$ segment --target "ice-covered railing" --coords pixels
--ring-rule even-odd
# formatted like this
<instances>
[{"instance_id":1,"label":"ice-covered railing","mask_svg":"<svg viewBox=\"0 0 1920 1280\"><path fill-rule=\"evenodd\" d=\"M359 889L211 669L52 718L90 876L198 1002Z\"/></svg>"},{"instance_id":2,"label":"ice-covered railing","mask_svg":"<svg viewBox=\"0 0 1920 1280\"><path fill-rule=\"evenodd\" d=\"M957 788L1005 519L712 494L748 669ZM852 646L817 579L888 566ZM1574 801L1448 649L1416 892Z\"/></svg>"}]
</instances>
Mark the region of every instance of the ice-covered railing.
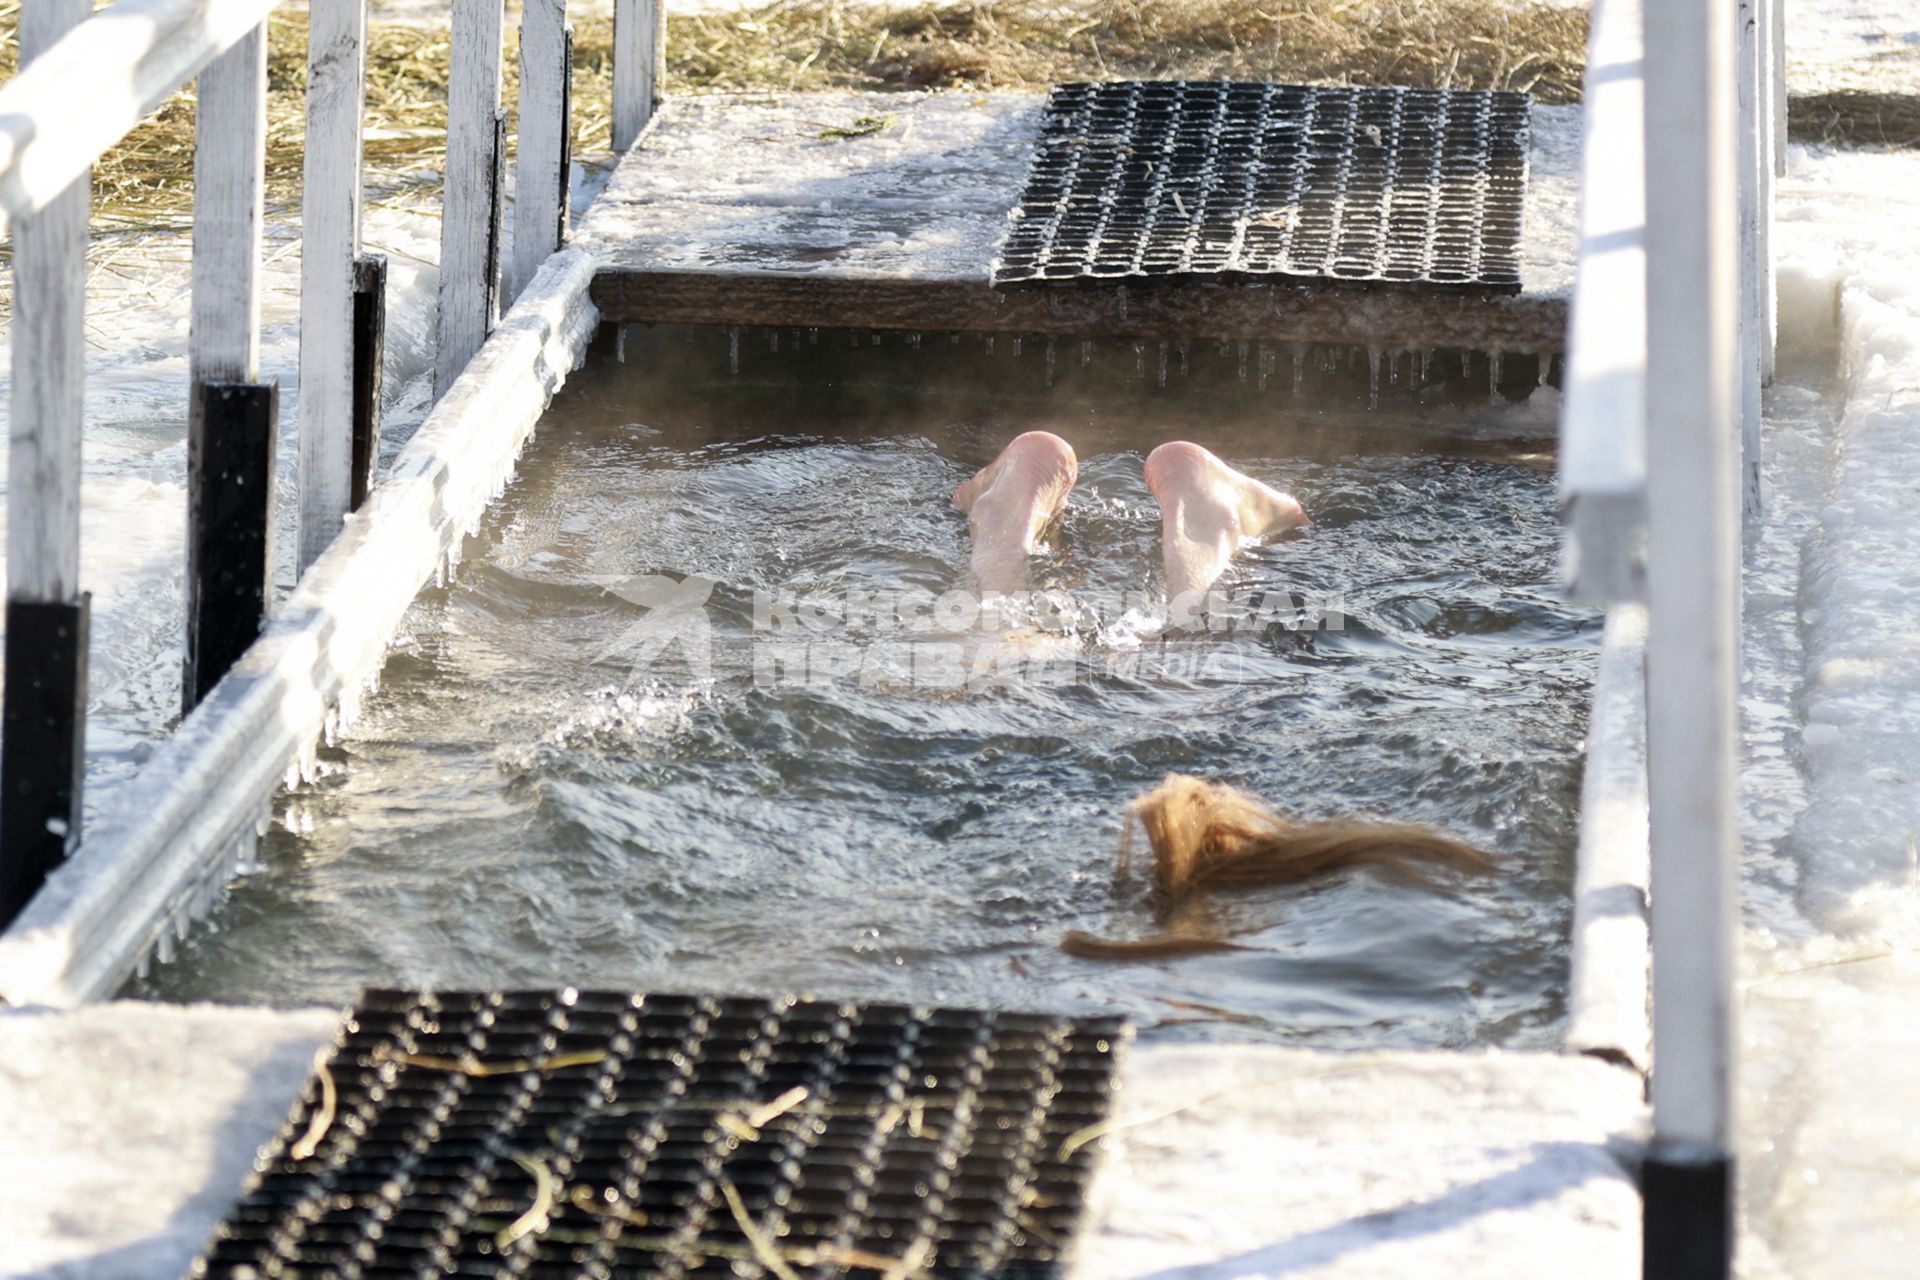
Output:
<instances>
[{"instance_id":1,"label":"ice-covered railing","mask_svg":"<svg viewBox=\"0 0 1920 1280\"><path fill-rule=\"evenodd\" d=\"M1646 868L1652 1041L1650 1087L1655 1133L1642 1168L1647 1277L1723 1277L1732 1273L1735 1005L1738 604L1742 519L1759 511L1760 392L1772 364L1771 196L1783 112L1779 0L1600 0L1594 7L1586 90L1580 257L1569 339L1559 467L1573 595L1611 608L1585 789L1571 1044L1639 1066L1646 1052L1627 1003L1585 999L1581 959L1644 968L1623 944L1638 934L1631 873ZM1612 885L1595 852L1620 871Z\"/></svg>"},{"instance_id":2,"label":"ice-covered railing","mask_svg":"<svg viewBox=\"0 0 1920 1280\"><path fill-rule=\"evenodd\" d=\"M0 204L13 235L15 272L4 744L0 742L0 924L0 1000L71 1003L107 994L211 905L246 860L282 780L301 778L319 738L347 722L414 593L457 554L458 542L509 478L523 440L597 327L586 256L561 252L568 208L571 44L564 0L525 0L521 14L516 203L512 247L503 238L507 118L501 107L504 0L453 0L435 407L381 483L373 487L385 263L360 253L367 0L311 0L301 221L298 586L279 616L268 619L278 387L259 381L259 281L264 213L267 25L277 0L125 0L93 15L90 0L26 0L20 27L23 71L0 90ZM77 571L89 168L106 150L197 75L189 392L188 635L183 724L114 795L93 830L80 831L88 608ZM662 0L615 0L614 142L630 146L652 114L660 78Z\"/></svg>"}]
</instances>

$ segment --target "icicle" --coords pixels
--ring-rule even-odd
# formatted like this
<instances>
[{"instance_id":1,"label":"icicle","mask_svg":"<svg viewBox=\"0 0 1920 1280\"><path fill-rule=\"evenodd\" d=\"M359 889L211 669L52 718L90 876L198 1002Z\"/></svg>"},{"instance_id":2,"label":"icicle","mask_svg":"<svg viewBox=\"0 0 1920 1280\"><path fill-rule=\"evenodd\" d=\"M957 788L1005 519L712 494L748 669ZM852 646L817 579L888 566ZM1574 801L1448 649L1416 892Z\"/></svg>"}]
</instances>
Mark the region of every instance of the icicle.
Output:
<instances>
[{"instance_id":1,"label":"icicle","mask_svg":"<svg viewBox=\"0 0 1920 1280\"><path fill-rule=\"evenodd\" d=\"M1250 344L1247 340L1241 340L1237 343L1238 359L1237 377L1240 382L1244 383L1247 379Z\"/></svg>"},{"instance_id":2,"label":"icicle","mask_svg":"<svg viewBox=\"0 0 1920 1280\"><path fill-rule=\"evenodd\" d=\"M806 332L809 346L818 344L820 332L817 327L809 327Z\"/></svg>"},{"instance_id":3,"label":"icicle","mask_svg":"<svg viewBox=\"0 0 1920 1280\"><path fill-rule=\"evenodd\" d=\"M876 331L870 335L871 338L870 345L874 347L878 347L882 345L882 334Z\"/></svg>"},{"instance_id":4,"label":"icicle","mask_svg":"<svg viewBox=\"0 0 1920 1280\"><path fill-rule=\"evenodd\" d=\"M1056 339L1049 337L1045 341L1044 352L1045 386L1050 387L1054 386L1057 355L1056 350Z\"/></svg>"},{"instance_id":5,"label":"icicle","mask_svg":"<svg viewBox=\"0 0 1920 1280\"><path fill-rule=\"evenodd\" d=\"M740 330L738 326L729 326L728 330L729 352L729 371L731 375L738 375L740 368Z\"/></svg>"},{"instance_id":6,"label":"icicle","mask_svg":"<svg viewBox=\"0 0 1920 1280\"><path fill-rule=\"evenodd\" d=\"M780 339L778 330L770 330L768 335L769 341L769 350L773 353L778 353L780 349Z\"/></svg>"},{"instance_id":7,"label":"icicle","mask_svg":"<svg viewBox=\"0 0 1920 1280\"><path fill-rule=\"evenodd\" d=\"M1498 403L1500 396L1500 387L1503 358L1503 353L1498 350L1488 352L1489 374L1489 403Z\"/></svg>"},{"instance_id":8,"label":"icicle","mask_svg":"<svg viewBox=\"0 0 1920 1280\"><path fill-rule=\"evenodd\" d=\"M1265 342L1260 342L1257 349L1257 389L1264 392L1267 388L1276 357L1274 353Z\"/></svg>"},{"instance_id":9,"label":"icicle","mask_svg":"<svg viewBox=\"0 0 1920 1280\"><path fill-rule=\"evenodd\" d=\"M1169 345L1165 340L1158 343L1157 362L1157 386L1163 389L1167 386L1168 378L1168 365Z\"/></svg>"},{"instance_id":10,"label":"icicle","mask_svg":"<svg viewBox=\"0 0 1920 1280\"><path fill-rule=\"evenodd\" d=\"M1145 378L1144 342L1136 340L1131 344L1135 355L1136 377Z\"/></svg>"},{"instance_id":11,"label":"icicle","mask_svg":"<svg viewBox=\"0 0 1920 1280\"><path fill-rule=\"evenodd\" d=\"M1013 355L1017 358L1023 354L1024 341L1022 336L1017 334L1012 337L1012 343Z\"/></svg>"},{"instance_id":12,"label":"icicle","mask_svg":"<svg viewBox=\"0 0 1920 1280\"><path fill-rule=\"evenodd\" d=\"M991 356L995 353L996 341L996 337L992 334L987 334L984 340L984 351L987 356Z\"/></svg>"},{"instance_id":13,"label":"icicle","mask_svg":"<svg viewBox=\"0 0 1920 1280\"><path fill-rule=\"evenodd\" d=\"M1291 394L1296 398L1300 395L1304 384L1305 366L1305 348L1300 344L1290 344L1291 364Z\"/></svg>"},{"instance_id":14,"label":"icicle","mask_svg":"<svg viewBox=\"0 0 1920 1280\"><path fill-rule=\"evenodd\" d=\"M958 346L962 340L962 335L956 331L949 334L949 339L950 345Z\"/></svg>"},{"instance_id":15,"label":"icicle","mask_svg":"<svg viewBox=\"0 0 1920 1280\"><path fill-rule=\"evenodd\" d=\"M1472 378L1472 351L1467 349L1460 349L1461 374L1463 378Z\"/></svg>"},{"instance_id":16,"label":"icicle","mask_svg":"<svg viewBox=\"0 0 1920 1280\"><path fill-rule=\"evenodd\" d=\"M919 331L909 332L908 339L908 346L912 349L920 349L923 335Z\"/></svg>"},{"instance_id":17,"label":"icicle","mask_svg":"<svg viewBox=\"0 0 1920 1280\"><path fill-rule=\"evenodd\" d=\"M1117 291L1120 319L1124 322L1129 318L1130 302L1127 288L1124 284L1117 287Z\"/></svg>"},{"instance_id":18,"label":"icicle","mask_svg":"<svg viewBox=\"0 0 1920 1280\"><path fill-rule=\"evenodd\" d=\"M1379 404L1381 352L1378 347L1368 346L1369 385L1369 408L1377 408Z\"/></svg>"},{"instance_id":19,"label":"icicle","mask_svg":"<svg viewBox=\"0 0 1920 1280\"><path fill-rule=\"evenodd\" d=\"M1433 353L1431 349L1423 349L1419 354L1418 373L1420 385L1424 387L1430 384L1431 365Z\"/></svg>"},{"instance_id":20,"label":"icicle","mask_svg":"<svg viewBox=\"0 0 1920 1280\"><path fill-rule=\"evenodd\" d=\"M1538 355L1537 385L1543 388L1549 386L1551 380L1552 354L1543 352Z\"/></svg>"},{"instance_id":21,"label":"icicle","mask_svg":"<svg viewBox=\"0 0 1920 1280\"><path fill-rule=\"evenodd\" d=\"M1179 373L1183 379L1190 376L1190 358L1189 345L1184 341L1176 344L1176 350L1179 357Z\"/></svg>"},{"instance_id":22,"label":"icicle","mask_svg":"<svg viewBox=\"0 0 1920 1280\"><path fill-rule=\"evenodd\" d=\"M143 950L140 955L136 965L136 975L138 980L145 981L150 974L152 963L151 952Z\"/></svg>"},{"instance_id":23,"label":"icicle","mask_svg":"<svg viewBox=\"0 0 1920 1280\"><path fill-rule=\"evenodd\" d=\"M164 926L156 942L155 952L158 962L163 965L171 964L175 953L175 940L173 930Z\"/></svg>"},{"instance_id":24,"label":"icicle","mask_svg":"<svg viewBox=\"0 0 1920 1280\"><path fill-rule=\"evenodd\" d=\"M1088 339L1082 339L1079 344L1079 361L1081 369L1089 366L1092 358L1093 350L1093 342Z\"/></svg>"}]
</instances>

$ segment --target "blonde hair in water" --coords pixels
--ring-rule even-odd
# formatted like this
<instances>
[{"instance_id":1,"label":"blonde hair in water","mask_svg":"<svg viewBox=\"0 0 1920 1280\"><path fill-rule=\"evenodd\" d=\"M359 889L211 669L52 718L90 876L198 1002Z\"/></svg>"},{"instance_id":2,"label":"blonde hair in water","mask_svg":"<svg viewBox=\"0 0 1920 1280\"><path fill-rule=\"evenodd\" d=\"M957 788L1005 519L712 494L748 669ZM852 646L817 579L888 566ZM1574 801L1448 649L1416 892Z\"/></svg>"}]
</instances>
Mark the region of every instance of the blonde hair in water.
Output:
<instances>
[{"instance_id":1,"label":"blonde hair in water","mask_svg":"<svg viewBox=\"0 0 1920 1280\"><path fill-rule=\"evenodd\" d=\"M1166 925L1181 906L1208 890L1249 888L1294 882L1351 866L1382 866L1426 884L1425 866L1436 865L1468 872L1490 872L1493 863L1485 852L1421 825L1349 819L1303 822L1287 818L1238 788L1185 775L1169 774L1153 789L1128 803L1118 871L1123 882L1132 874L1136 828L1145 833L1150 846L1149 903L1157 921ZM1178 933L1140 942L1110 941L1075 931L1061 945L1072 954L1109 959L1161 958L1237 946L1223 939Z\"/></svg>"}]
</instances>

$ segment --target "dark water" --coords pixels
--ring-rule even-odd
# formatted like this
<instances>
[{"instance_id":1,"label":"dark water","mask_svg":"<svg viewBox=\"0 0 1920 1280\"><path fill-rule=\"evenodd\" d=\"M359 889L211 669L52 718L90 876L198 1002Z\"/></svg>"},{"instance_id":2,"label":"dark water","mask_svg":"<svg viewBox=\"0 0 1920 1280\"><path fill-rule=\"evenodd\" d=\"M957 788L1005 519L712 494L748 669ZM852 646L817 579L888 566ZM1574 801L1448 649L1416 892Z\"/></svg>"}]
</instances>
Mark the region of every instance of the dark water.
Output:
<instances>
[{"instance_id":1,"label":"dark water","mask_svg":"<svg viewBox=\"0 0 1920 1280\"><path fill-rule=\"evenodd\" d=\"M1219 373L1213 386L1159 388L1156 355L1100 350L1068 387L1069 354L998 351L1016 372L1000 387L903 343L873 354L751 335L744 358L718 334L658 334L575 379L446 586L425 591L361 719L284 811L254 875L177 959L135 986L142 995L283 1004L344 1001L363 983L480 986L561 983L834 994L1053 1008L1119 1008L1167 1034L1349 1046L1551 1043L1562 1011L1578 766L1598 623L1556 600L1554 487L1537 442L1544 410L1396 404L1338 415ZM1501 852L1499 875L1424 889L1370 871L1218 901L1203 924L1253 949L1134 966L1078 960L1056 948L1067 929L1145 937L1151 920L1112 880L1123 804L1172 769L1233 781L1302 816L1370 814L1432 822ZM1062 432L1081 452L1081 481L1035 582L1070 604L1012 638L901 632L879 618L787 617L766 600L965 589L966 525L948 495L1011 435L1041 425ZM1245 555L1225 587L1341 607L1341 629L1301 631L1274 622L1170 640L1120 592L1157 592L1159 518L1139 472L1152 444L1184 436L1302 498L1316 527ZM712 580L704 643L660 643L638 598L692 574ZM913 647L931 638L994 677L953 688Z\"/></svg>"}]
</instances>

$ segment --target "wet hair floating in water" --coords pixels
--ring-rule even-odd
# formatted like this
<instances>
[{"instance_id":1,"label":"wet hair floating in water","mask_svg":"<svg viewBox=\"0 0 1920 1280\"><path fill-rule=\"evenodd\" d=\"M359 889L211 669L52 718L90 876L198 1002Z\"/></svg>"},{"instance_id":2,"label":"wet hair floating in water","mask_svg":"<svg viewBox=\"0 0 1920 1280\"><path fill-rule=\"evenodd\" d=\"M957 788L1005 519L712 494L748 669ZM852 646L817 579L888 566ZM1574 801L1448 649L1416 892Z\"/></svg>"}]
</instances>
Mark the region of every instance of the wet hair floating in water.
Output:
<instances>
[{"instance_id":1,"label":"wet hair floating in water","mask_svg":"<svg viewBox=\"0 0 1920 1280\"><path fill-rule=\"evenodd\" d=\"M1174 921L1181 907L1208 890L1251 888L1293 882L1352 866L1383 866L1423 883L1430 883L1422 867L1436 865L1466 872L1490 872L1493 862L1485 852L1420 825L1347 819L1300 823L1275 812L1250 794L1230 786L1180 774L1168 774L1158 786L1128 803L1118 876L1124 882L1132 873L1135 828L1144 831L1152 851L1148 899L1156 920L1164 926ZM1111 941L1074 930L1060 944L1070 954L1090 958L1124 960L1168 958L1200 952L1243 948L1217 936L1175 929L1159 937L1138 941Z\"/></svg>"}]
</instances>

